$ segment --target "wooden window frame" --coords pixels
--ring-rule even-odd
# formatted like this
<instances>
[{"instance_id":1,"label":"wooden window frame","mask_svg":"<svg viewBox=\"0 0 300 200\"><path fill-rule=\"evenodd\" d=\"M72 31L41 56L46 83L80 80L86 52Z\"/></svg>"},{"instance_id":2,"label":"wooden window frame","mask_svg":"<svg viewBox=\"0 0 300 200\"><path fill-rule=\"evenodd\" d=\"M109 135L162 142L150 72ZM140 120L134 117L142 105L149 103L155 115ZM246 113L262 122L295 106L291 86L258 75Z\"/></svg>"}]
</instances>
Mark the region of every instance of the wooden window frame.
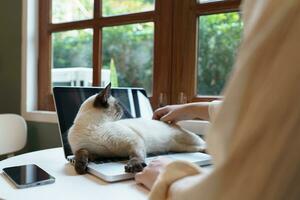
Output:
<instances>
[{"instance_id":1,"label":"wooden window frame","mask_svg":"<svg viewBox=\"0 0 300 200\"><path fill-rule=\"evenodd\" d=\"M226 12L239 11L240 0L217 1L210 3L200 4L195 0L156 0L154 11L151 11L121 15L117 16L101 17L101 0L94 0L94 15L92 19L71 22L59 23L55 24L51 23L51 0L39 0L39 46L38 69L38 110L54 110L53 98L51 84L51 34L57 32L89 28L93 29L93 86L99 86L102 66L101 49L101 34L102 28L105 27L138 23L154 22L154 46L152 96L150 99L153 107L156 108L161 105L160 96L164 95L167 104L174 104L178 103L178 93L186 94L187 102L204 101L209 101L220 98L216 96L198 96L196 90L196 83L197 79L196 75L197 37L197 21L199 16Z\"/></svg>"}]
</instances>

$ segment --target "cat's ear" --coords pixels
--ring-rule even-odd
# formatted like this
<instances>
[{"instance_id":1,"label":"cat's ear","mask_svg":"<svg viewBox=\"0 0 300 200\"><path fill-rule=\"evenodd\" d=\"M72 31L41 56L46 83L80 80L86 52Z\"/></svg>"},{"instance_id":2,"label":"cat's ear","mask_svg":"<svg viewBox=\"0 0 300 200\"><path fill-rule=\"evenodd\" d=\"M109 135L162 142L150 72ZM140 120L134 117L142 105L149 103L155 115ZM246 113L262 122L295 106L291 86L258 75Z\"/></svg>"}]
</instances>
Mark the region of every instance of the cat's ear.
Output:
<instances>
[{"instance_id":1,"label":"cat's ear","mask_svg":"<svg viewBox=\"0 0 300 200\"><path fill-rule=\"evenodd\" d=\"M94 101L94 107L95 107L104 108L102 107L107 108L109 106L108 101L109 96L110 98L111 92L111 83L109 83L105 88L105 89L100 92L96 97Z\"/></svg>"}]
</instances>

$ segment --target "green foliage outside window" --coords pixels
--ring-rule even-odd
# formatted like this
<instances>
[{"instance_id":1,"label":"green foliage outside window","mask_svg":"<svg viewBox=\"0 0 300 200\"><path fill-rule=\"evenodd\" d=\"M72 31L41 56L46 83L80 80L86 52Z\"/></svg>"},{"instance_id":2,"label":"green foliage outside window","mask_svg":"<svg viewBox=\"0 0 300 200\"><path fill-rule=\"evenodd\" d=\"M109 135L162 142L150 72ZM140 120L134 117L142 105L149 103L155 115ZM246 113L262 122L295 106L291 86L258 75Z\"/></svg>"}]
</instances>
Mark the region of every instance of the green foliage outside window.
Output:
<instances>
[{"instance_id":1,"label":"green foliage outside window","mask_svg":"<svg viewBox=\"0 0 300 200\"><path fill-rule=\"evenodd\" d=\"M111 58L110 65L110 76L111 86L113 87L117 87L119 86L118 81L117 73L116 68L114 62L113 58L112 60Z\"/></svg>"},{"instance_id":2,"label":"green foliage outside window","mask_svg":"<svg viewBox=\"0 0 300 200\"><path fill-rule=\"evenodd\" d=\"M110 65L110 61L112 58L115 62L119 86L126 87L144 87L151 94L152 78L153 54L153 36L154 30L153 23L144 23L142 24L138 24L119 26L112 27L108 27L103 29L103 33L102 48L103 46L102 59L103 67L108 69Z\"/></svg>"},{"instance_id":3,"label":"green foliage outside window","mask_svg":"<svg viewBox=\"0 0 300 200\"><path fill-rule=\"evenodd\" d=\"M77 30L64 32L60 32L52 34L53 56L53 68L58 68L81 67L85 67L92 68L92 30L88 29L86 30Z\"/></svg>"},{"instance_id":4,"label":"green foliage outside window","mask_svg":"<svg viewBox=\"0 0 300 200\"><path fill-rule=\"evenodd\" d=\"M239 13L227 13L223 14L219 14L204 16L200 17L199 22L199 32L198 49L198 75L197 88L198 94L205 95L219 95L223 88L234 63L236 52L240 43L241 34L243 27L240 17Z\"/></svg>"}]
</instances>

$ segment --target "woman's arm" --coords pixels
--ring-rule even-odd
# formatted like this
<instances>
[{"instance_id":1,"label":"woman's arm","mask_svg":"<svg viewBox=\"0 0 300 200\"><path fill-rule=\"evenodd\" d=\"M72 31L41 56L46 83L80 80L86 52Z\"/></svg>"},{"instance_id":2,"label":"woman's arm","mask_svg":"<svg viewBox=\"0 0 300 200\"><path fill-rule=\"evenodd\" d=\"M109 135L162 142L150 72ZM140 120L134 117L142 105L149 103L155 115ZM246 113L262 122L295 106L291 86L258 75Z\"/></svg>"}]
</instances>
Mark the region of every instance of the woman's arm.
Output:
<instances>
[{"instance_id":1,"label":"woman's arm","mask_svg":"<svg viewBox=\"0 0 300 200\"><path fill-rule=\"evenodd\" d=\"M221 103L221 101L214 101L212 102L199 102L191 103L176 105L171 105L160 108L155 111L153 115L153 119L160 120L166 122L170 122L174 123L178 121L196 119L209 120L214 117Z\"/></svg>"}]
</instances>

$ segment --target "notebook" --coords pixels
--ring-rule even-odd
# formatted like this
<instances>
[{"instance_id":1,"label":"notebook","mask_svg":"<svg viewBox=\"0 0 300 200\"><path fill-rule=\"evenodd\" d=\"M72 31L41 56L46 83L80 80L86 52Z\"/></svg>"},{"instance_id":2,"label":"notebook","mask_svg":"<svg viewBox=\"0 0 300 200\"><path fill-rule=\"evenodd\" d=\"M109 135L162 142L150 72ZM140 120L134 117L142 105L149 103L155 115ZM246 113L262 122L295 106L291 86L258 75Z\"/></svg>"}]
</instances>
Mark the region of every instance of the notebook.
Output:
<instances>
[{"instance_id":1,"label":"notebook","mask_svg":"<svg viewBox=\"0 0 300 200\"><path fill-rule=\"evenodd\" d=\"M72 125L81 104L89 97L99 92L104 89L100 87L54 87L53 90L55 106L58 118L60 135L65 157L71 164L74 164L74 157L67 139L68 131ZM145 90L141 88L111 88L111 95L118 99L124 110L123 118L146 118L151 119L152 117L153 111ZM124 167L127 162L126 158L107 158L93 162L90 162L88 166L88 172L108 182L112 182L130 179L134 177L134 173L125 173ZM191 153L171 153L161 155L147 155L146 164L159 156L163 157L165 156L176 159L189 161L199 165L207 165L211 163L211 156L199 152Z\"/></svg>"}]
</instances>

